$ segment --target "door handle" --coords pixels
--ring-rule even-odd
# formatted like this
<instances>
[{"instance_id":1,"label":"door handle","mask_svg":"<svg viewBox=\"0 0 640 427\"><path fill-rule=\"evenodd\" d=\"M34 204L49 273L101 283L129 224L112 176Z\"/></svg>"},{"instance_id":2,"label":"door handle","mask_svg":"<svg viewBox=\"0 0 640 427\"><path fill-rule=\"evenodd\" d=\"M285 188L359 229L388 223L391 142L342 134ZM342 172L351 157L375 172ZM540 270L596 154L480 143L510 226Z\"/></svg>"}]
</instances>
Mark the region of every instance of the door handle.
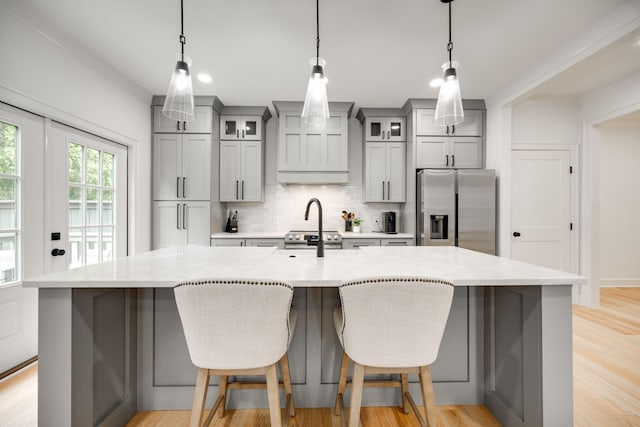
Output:
<instances>
[{"instance_id":1,"label":"door handle","mask_svg":"<svg viewBox=\"0 0 640 427\"><path fill-rule=\"evenodd\" d=\"M183 198L186 198L186 177L183 177L182 188Z\"/></svg>"},{"instance_id":2,"label":"door handle","mask_svg":"<svg viewBox=\"0 0 640 427\"><path fill-rule=\"evenodd\" d=\"M177 208L176 215L177 220L176 227L179 231L180 227L180 204L177 204L176 207Z\"/></svg>"},{"instance_id":3,"label":"door handle","mask_svg":"<svg viewBox=\"0 0 640 427\"><path fill-rule=\"evenodd\" d=\"M179 191L180 177L177 177L176 180L176 198L177 198L181 197L179 195Z\"/></svg>"},{"instance_id":4,"label":"door handle","mask_svg":"<svg viewBox=\"0 0 640 427\"><path fill-rule=\"evenodd\" d=\"M451 135L452 133L452 135L455 134L455 125L450 126L452 127Z\"/></svg>"},{"instance_id":5,"label":"door handle","mask_svg":"<svg viewBox=\"0 0 640 427\"><path fill-rule=\"evenodd\" d=\"M65 255L65 250L63 249L54 248L51 252L51 255L54 256L61 256Z\"/></svg>"},{"instance_id":6,"label":"door handle","mask_svg":"<svg viewBox=\"0 0 640 427\"><path fill-rule=\"evenodd\" d=\"M387 181L387 200L390 200L390 181Z\"/></svg>"},{"instance_id":7,"label":"door handle","mask_svg":"<svg viewBox=\"0 0 640 427\"><path fill-rule=\"evenodd\" d=\"M187 218L187 205L185 204L183 204L183 216L182 221L183 225L183 229L188 229Z\"/></svg>"},{"instance_id":8,"label":"door handle","mask_svg":"<svg viewBox=\"0 0 640 427\"><path fill-rule=\"evenodd\" d=\"M236 129L236 137L239 138L240 137L239 134L239 129Z\"/></svg>"},{"instance_id":9,"label":"door handle","mask_svg":"<svg viewBox=\"0 0 640 427\"><path fill-rule=\"evenodd\" d=\"M240 181L236 180L236 200L238 200L238 188L239 182Z\"/></svg>"},{"instance_id":10,"label":"door handle","mask_svg":"<svg viewBox=\"0 0 640 427\"><path fill-rule=\"evenodd\" d=\"M445 166L449 166L449 155L445 155L446 161L446 162Z\"/></svg>"},{"instance_id":11,"label":"door handle","mask_svg":"<svg viewBox=\"0 0 640 427\"><path fill-rule=\"evenodd\" d=\"M242 137L244 140L245 136L245 129L243 129L242 132Z\"/></svg>"},{"instance_id":12,"label":"door handle","mask_svg":"<svg viewBox=\"0 0 640 427\"><path fill-rule=\"evenodd\" d=\"M516 237L520 237L521 235L521 233L519 232L513 232L513 236Z\"/></svg>"},{"instance_id":13,"label":"door handle","mask_svg":"<svg viewBox=\"0 0 640 427\"><path fill-rule=\"evenodd\" d=\"M241 185L241 199L244 200L244 180L242 180Z\"/></svg>"},{"instance_id":14,"label":"door handle","mask_svg":"<svg viewBox=\"0 0 640 427\"><path fill-rule=\"evenodd\" d=\"M451 163L452 168L455 164L455 156L453 155L451 155L452 165Z\"/></svg>"},{"instance_id":15,"label":"door handle","mask_svg":"<svg viewBox=\"0 0 640 427\"><path fill-rule=\"evenodd\" d=\"M446 134L449 135L449 126L446 126Z\"/></svg>"},{"instance_id":16,"label":"door handle","mask_svg":"<svg viewBox=\"0 0 640 427\"><path fill-rule=\"evenodd\" d=\"M383 180L382 183L382 200L385 200L385 185Z\"/></svg>"},{"instance_id":17,"label":"door handle","mask_svg":"<svg viewBox=\"0 0 640 427\"><path fill-rule=\"evenodd\" d=\"M187 122L185 121L183 121L183 131L186 131L187 129Z\"/></svg>"},{"instance_id":18,"label":"door handle","mask_svg":"<svg viewBox=\"0 0 640 427\"><path fill-rule=\"evenodd\" d=\"M176 125L177 127L177 131L180 131L180 121L177 121Z\"/></svg>"},{"instance_id":19,"label":"door handle","mask_svg":"<svg viewBox=\"0 0 640 427\"><path fill-rule=\"evenodd\" d=\"M388 129L387 134L387 140L390 140L390 132Z\"/></svg>"}]
</instances>

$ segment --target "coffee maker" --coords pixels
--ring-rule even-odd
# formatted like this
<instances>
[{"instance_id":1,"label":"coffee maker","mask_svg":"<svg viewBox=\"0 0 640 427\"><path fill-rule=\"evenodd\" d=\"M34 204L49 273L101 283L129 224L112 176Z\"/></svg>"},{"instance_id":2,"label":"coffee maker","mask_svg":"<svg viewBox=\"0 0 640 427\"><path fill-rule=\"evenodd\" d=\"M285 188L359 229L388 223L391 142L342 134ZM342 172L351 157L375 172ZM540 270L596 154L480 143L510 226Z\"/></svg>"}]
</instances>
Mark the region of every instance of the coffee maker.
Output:
<instances>
[{"instance_id":1,"label":"coffee maker","mask_svg":"<svg viewBox=\"0 0 640 427\"><path fill-rule=\"evenodd\" d=\"M384 233L390 234L394 234L398 233L397 216L395 211L386 211L381 214L381 226Z\"/></svg>"}]
</instances>

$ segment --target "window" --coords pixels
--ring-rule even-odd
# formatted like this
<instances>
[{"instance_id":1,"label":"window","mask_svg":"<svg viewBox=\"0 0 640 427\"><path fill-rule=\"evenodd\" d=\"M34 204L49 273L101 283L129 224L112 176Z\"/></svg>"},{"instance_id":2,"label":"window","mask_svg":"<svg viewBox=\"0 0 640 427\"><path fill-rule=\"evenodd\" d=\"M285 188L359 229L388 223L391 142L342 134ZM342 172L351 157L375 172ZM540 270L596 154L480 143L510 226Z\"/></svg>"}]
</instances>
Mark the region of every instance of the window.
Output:
<instances>
[{"instance_id":1,"label":"window","mask_svg":"<svg viewBox=\"0 0 640 427\"><path fill-rule=\"evenodd\" d=\"M111 153L74 142L68 142L68 153L69 176L68 185L70 262L71 268L113 259L115 247L114 229L115 225L114 217L115 189L115 155Z\"/></svg>"},{"instance_id":2,"label":"window","mask_svg":"<svg viewBox=\"0 0 640 427\"><path fill-rule=\"evenodd\" d=\"M20 175L18 154L19 150L19 130L17 126L0 121L0 284L19 281L19 266L20 226L19 215Z\"/></svg>"}]
</instances>

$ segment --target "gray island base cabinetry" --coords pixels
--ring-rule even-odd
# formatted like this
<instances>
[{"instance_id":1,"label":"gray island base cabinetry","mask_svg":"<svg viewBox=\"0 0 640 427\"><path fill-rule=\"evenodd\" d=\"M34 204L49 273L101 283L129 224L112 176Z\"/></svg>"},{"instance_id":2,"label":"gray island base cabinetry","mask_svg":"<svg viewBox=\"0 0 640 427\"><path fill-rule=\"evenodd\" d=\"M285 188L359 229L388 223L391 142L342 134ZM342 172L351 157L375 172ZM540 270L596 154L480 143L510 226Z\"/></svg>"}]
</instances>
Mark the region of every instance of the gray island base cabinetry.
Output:
<instances>
[{"instance_id":1,"label":"gray island base cabinetry","mask_svg":"<svg viewBox=\"0 0 640 427\"><path fill-rule=\"evenodd\" d=\"M325 252L325 258L315 258L315 251L252 247L180 247L168 248L25 281L24 286L39 288L39 351L38 424L46 426L122 425L138 410L191 409L196 370L190 362L171 287L179 280L201 278L255 278L290 281L295 288L293 304L300 314L289 354L294 396L298 407L331 407L334 402L342 352L333 327L332 310L340 304L337 287L342 280L378 276L420 276L445 278L456 285L454 300L439 356L432 369L437 404L484 404L504 426L573 426L571 286L586 283L582 277L454 247L395 247L373 246ZM266 394L258 390L236 390L227 401L231 408L267 407ZM399 394L392 389L368 389L364 394L364 405L400 405ZM217 377L210 382L210 400L217 394ZM410 391L419 397L417 378L411 378Z\"/></svg>"}]
</instances>

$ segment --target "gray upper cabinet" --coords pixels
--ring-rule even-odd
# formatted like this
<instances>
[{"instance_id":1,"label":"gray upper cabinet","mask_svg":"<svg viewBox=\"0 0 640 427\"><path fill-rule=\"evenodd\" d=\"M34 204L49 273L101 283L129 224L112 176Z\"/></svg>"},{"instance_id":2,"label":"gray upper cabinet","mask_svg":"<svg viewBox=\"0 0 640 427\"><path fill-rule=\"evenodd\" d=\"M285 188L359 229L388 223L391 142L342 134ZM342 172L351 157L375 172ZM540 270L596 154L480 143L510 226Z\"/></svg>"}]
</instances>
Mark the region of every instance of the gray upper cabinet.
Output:
<instances>
[{"instance_id":1,"label":"gray upper cabinet","mask_svg":"<svg viewBox=\"0 0 640 427\"><path fill-rule=\"evenodd\" d=\"M436 126L434 122L435 109L421 109L417 110L416 125L416 135L421 136L483 136L483 124L484 110L480 110L464 109L464 120L461 124L453 126Z\"/></svg>"},{"instance_id":2,"label":"gray upper cabinet","mask_svg":"<svg viewBox=\"0 0 640 427\"><path fill-rule=\"evenodd\" d=\"M376 142L402 142L406 141L406 119L403 117L366 117L364 124L365 137L367 141Z\"/></svg>"},{"instance_id":3,"label":"gray upper cabinet","mask_svg":"<svg viewBox=\"0 0 640 427\"><path fill-rule=\"evenodd\" d=\"M484 167L485 117L485 105L483 100L463 100L463 105L465 118L463 122L454 126L436 126L434 122L436 99L409 99L403 108L403 113L412 114L413 124L412 134L410 138L415 144L415 165L416 169L433 168L453 169L480 168Z\"/></svg>"},{"instance_id":4,"label":"gray upper cabinet","mask_svg":"<svg viewBox=\"0 0 640 427\"><path fill-rule=\"evenodd\" d=\"M267 107L224 107L220 116L220 122L221 136L219 158L219 193L221 202L263 202L265 155L264 142L266 123L272 115Z\"/></svg>"},{"instance_id":5,"label":"gray upper cabinet","mask_svg":"<svg viewBox=\"0 0 640 427\"><path fill-rule=\"evenodd\" d=\"M306 125L302 120L301 115L303 102L274 101L273 104L278 115L277 148L277 181L286 184L347 184L349 180L348 157L348 122L354 103L346 102L329 102L330 117L327 124L322 128Z\"/></svg>"},{"instance_id":6,"label":"gray upper cabinet","mask_svg":"<svg viewBox=\"0 0 640 427\"><path fill-rule=\"evenodd\" d=\"M406 199L406 118L402 116L402 110L389 108L361 108L356 116L363 126L363 181L364 185L363 198L365 202L383 202L404 203Z\"/></svg>"},{"instance_id":7,"label":"gray upper cabinet","mask_svg":"<svg viewBox=\"0 0 640 427\"><path fill-rule=\"evenodd\" d=\"M154 118L154 133L203 133L207 134L212 133L212 108L204 106L197 106L194 108L195 116L195 121L191 122L180 122L168 118L162 114L162 106L154 106L153 110Z\"/></svg>"}]
</instances>

